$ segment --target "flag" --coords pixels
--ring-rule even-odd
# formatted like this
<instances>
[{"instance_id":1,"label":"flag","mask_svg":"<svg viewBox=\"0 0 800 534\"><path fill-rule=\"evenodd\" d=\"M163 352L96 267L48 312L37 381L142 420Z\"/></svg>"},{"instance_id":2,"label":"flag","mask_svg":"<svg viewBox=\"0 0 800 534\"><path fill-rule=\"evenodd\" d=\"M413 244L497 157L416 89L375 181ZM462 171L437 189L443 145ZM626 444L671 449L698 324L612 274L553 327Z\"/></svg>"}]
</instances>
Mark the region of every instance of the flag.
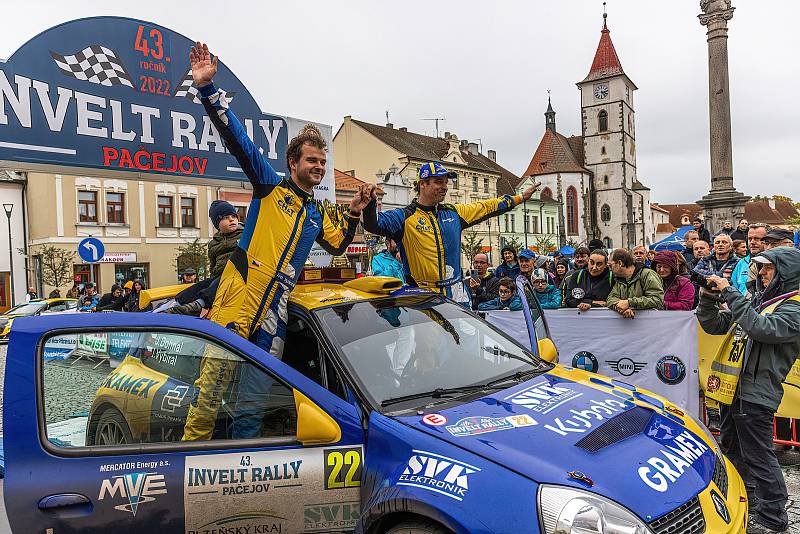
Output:
<instances>
[{"instance_id":1,"label":"flag","mask_svg":"<svg viewBox=\"0 0 800 534\"><path fill-rule=\"evenodd\" d=\"M52 57L59 68L66 75L81 80L106 86L122 85L135 89L134 84L119 58L114 51L100 45L92 45L73 55L63 55L50 51Z\"/></svg>"}]
</instances>

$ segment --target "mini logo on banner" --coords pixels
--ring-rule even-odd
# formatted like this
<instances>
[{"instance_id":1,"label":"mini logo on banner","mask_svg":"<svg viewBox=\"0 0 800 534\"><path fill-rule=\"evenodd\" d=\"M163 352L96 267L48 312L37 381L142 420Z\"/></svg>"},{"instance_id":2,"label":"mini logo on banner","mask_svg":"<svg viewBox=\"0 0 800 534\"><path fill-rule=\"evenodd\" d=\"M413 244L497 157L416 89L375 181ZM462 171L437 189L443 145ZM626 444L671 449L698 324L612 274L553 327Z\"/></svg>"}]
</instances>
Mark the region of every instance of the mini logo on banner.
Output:
<instances>
[{"instance_id":1,"label":"mini logo on banner","mask_svg":"<svg viewBox=\"0 0 800 534\"><path fill-rule=\"evenodd\" d=\"M679 384L685 378L686 372L685 364L677 357L673 355L666 355L659 359L656 365L656 373L659 379L666 384L671 385Z\"/></svg>"},{"instance_id":2,"label":"mini logo on banner","mask_svg":"<svg viewBox=\"0 0 800 534\"><path fill-rule=\"evenodd\" d=\"M432 426L441 426L447 423L447 419L444 415L433 413L435 414L428 414L423 417L422 420L425 424Z\"/></svg>"},{"instance_id":3,"label":"mini logo on banner","mask_svg":"<svg viewBox=\"0 0 800 534\"><path fill-rule=\"evenodd\" d=\"M606 360L606 364L607 362L613 370L623 376L631 376L641 371L646 366L646 362L636 362L631 359L626 357L618 360Z\"/></svg>"},{"instance_id":4,"label":"mini logo on banner","mask_svg":"<svg viewBox=\"0 0 800 534\"><path fill-rule=\"evenodd\" d=\"M597 372L599 365L597 358L590 352L586 351L581 351L574 355L572 362L572 366L579 369L590 372Z\"/></svg>"}]
</instances>

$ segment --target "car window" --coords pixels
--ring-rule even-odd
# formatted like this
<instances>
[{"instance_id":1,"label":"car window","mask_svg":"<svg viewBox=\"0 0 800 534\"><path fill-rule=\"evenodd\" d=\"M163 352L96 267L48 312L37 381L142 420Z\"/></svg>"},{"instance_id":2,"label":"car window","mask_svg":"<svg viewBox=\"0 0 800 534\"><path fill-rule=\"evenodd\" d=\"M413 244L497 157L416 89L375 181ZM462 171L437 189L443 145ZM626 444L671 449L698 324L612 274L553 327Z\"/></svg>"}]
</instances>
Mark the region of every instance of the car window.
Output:
<instances>
[{"instance_id":1,"label":"car window","mask_svg":"<svg viewBox=\"0 0 800 534\"><path fill-rule=\"evenodd\" d=\"M68 310L72 310L77 308L77 301L66 301L66 309Z\"/></svg>"},{"instance_id":2,"label":"car window","mask_svg":"<svg viewBox=\"0 0 800 534\"><path fill-rule=\"evenodd\" d=\"M35 302L31 302L18 305L6 311L4 315L32 315L40 311L46 307L46 302L37 301Z\"/></svg>"},{"instance_id":3,"label":"car window","mask_svg":"<svg viewBox=\"0 0 800 534\"><path fill-rule=\"evenodd\" d=\"M522 285L522 295L527 303L531 314L531 319L533 322L537 340L548 338L549 334L543 316L542 311L534 294L534 290L529 282L525 281Z\"/></svg>"},{"instance_id":4,"label":"car window","mask_svg":"<svg viewBox=\"0 0 800 534\"><path fill-rule=\"evenodd\" d=\"M59 312L64 311L68 308L66 302L61 301L52 304L48 306L47 311L50 312Z\"/></svg>"},{"instance_id":5,"label":"car window","mask_svg":"<svg viewBox=\"0 0 800 534\"><path fill-rule=\"evenodd\" d=\"M46 439L55 446L70 447L187 441L226 440L269 437L293 437L296 433L296 413L292 390L272 375L216 343L196 336L172 332L115 332L82 332L50 337L45 343L41 353L43 374L40 403L43 407Z\"/></svg>"}]
</instances>

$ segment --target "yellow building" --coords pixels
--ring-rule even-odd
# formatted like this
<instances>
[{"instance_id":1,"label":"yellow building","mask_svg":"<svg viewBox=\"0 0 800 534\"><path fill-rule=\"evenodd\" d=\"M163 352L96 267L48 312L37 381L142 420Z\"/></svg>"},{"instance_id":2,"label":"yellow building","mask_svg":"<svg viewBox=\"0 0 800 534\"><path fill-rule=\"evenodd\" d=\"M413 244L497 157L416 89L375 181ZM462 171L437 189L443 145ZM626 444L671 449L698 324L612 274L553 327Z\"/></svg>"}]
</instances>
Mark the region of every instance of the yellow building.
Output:
<instances>
[{"instance_id":1,"label":"yellow building","mask_svg":"<svg viewBox=\"0 0 800 534\"><path fill-rule=\"evenodd\" d=\"M440 161L450 169L458 173L458 177L449 189L446 201L452 203L469 203L494 197L504 194L514 194L514 187L520 179L496 163L496 152L490 149L485 156L480 152L478 144L459 139L455 134L446 131L443 138L431 137L411 132L404 128L395 128L391 123L383 126L368 123L346 116L333 141L334 158L338 169L382 186L384 193L382 204L384 210L405 205L414 197L412 186L422 165L431 161ZM471 228L468 232L474 229L494 263L499 262L499 223L495 217ZM468 258L462 258L464 265L468 265Z\"/></svg>"},{"instance_id":2,"label":"yellow building","mask_svg":"<svg viewBox=\"0 0 800 534\"><path fill-rule=\"evenodd\" d=\"M115 283L140 278L150 287L176 283L185 265L178 255L179 248L195 241L205 244L213 235L215 230L208 217L208 207L213 200L224 199L235 205L244 220L251 195L249 183L233 184L229 181L193 179L183 184L173 176L149 176L145 179L120 178L114 175L82 176L28 172L25 199L29 216L28 222L29 279L32 286L43 288L45 296L53 288L42 283L43 246L50 245L76 252L79 241L89 236L99 238L105 246L105 255L101 261L92 265L84 263L76 253L72 273L83 282L92 281L105 293ZM62 294L71 286L71 282L61 288Z\"/></svg>"}]
</instances>

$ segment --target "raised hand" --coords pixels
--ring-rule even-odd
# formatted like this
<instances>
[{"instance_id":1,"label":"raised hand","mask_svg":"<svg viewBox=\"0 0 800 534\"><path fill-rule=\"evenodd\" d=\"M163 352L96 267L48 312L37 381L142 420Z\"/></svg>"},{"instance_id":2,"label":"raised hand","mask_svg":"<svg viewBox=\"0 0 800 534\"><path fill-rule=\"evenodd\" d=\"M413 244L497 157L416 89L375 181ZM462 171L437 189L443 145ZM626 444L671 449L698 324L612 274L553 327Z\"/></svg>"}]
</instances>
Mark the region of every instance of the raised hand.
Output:
<instances>
[{"instance_id":1,"label":"raised hand","mask_svg":"<svg viewBox=\"0 0 800 534\"><path fill-rule=\"evenodd\" d=\"M376 197L376 193L375 186L371 184L363 184L355 194L350 204L350 211L353 213L360 213L372 199Z\"/></svg>"},{"instance_id":2,"label":"raised hand","mask_svg":"<svg viewBox=\"0 0 800 534\"><path fill-rule=\"evenodd\" d=\"M210 84L217 71L217 65L218 59L215 55L212 60L210 53L206 44L198 42L191 48L189 56L193 79L195 87L201 87Z\"/></svg>"},{"instance_id":3,"label":"raised hand","mask_svg":"<svg viewBox=\"0 0 800 534\"><path fill-rule=\"evenodd\" d=\"M531 198L534 192L538 190L538 189L542 184L539 182L535 182L535 183L525 190L522 194L522 198L526 201Z\"/></svg>"}]
</instances>

